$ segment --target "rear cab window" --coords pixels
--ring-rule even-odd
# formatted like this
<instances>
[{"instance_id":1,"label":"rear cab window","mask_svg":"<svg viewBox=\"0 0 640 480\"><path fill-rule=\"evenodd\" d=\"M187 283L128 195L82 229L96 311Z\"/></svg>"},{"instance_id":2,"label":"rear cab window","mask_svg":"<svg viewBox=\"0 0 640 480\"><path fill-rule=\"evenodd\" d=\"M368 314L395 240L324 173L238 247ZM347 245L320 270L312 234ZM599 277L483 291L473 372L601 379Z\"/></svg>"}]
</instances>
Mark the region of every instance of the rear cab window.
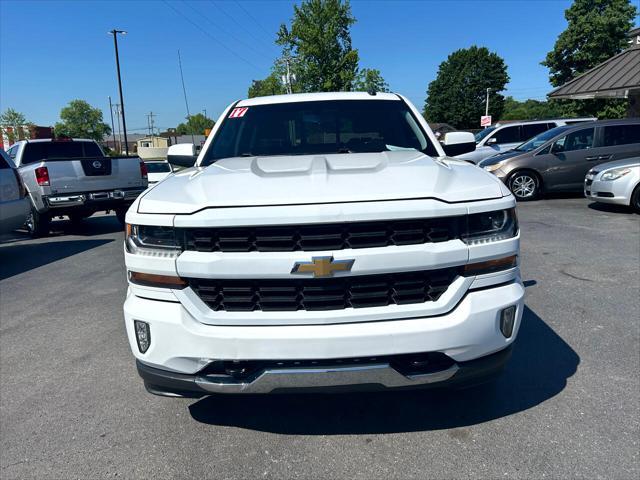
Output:
<instances>
[{"instance_id":1,"label":"rear cab window","mask_svg":"<svg viewBox=\"0 0 640 480\"><path fill-rule=\"evenodd\" d=\"M28 164L37 163L44 160L67 160L77 158L103 156L99 147L93 142L71 141L55 141L51 142L30 142L25 144L22 159L22 164Z\"/></svg>"},{"instance_id":2,"label":"rear cab window","mask_svg":"<svg viewBox=\"0 0 640 480\"><path fill-rule=\"evenodd\" d=\"M162 173L171 172L171 169L169 164L168 163L160 162L145 162L146 168L147 166L148 173Z\"/></svg>"}]
</instances>

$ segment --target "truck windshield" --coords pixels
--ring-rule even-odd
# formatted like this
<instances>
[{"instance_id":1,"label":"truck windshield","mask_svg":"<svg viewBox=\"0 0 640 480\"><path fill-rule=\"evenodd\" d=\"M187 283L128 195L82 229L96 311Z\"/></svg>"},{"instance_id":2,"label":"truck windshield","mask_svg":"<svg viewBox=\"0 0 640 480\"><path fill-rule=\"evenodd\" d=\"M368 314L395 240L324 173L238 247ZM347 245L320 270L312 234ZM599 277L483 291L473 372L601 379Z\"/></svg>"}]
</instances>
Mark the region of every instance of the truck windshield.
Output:
<instances>
[{"instance_id":1,"label":"truck windshield","mask_svg":"<svg viewBox=\"0 0 640 480\"><path fill-rule=\"evenodd\" d=\"M94 142L72 141L53 141L49 142L30 142L25 145L22 157L22 164L27 164L39 162L43 160L65 160L77 158L104 156L99 148Z\"/></svg>"},{"instance_id":2,"label":"truck windshield","mask_svg":"<svg viewBox=\"0 0 640 480\"><path fill-rule=\"evenodd\" d=\"M270 156L378 152L396 150L418 150L430 155L439 155L404 102L391 100L337 100L333 101L312 101L252 106L233 109L220 127L205 155L202 165L206 166L222 158L245 156Z\"/></svg>"}]
</instances>

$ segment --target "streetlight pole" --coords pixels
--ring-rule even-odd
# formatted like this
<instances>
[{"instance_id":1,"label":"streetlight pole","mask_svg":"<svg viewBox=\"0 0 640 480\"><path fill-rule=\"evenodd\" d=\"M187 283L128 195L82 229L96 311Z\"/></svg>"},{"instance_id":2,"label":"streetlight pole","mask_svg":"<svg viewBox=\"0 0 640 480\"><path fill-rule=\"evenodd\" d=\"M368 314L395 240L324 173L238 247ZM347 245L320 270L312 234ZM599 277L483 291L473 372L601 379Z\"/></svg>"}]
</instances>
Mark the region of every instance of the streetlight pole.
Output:
<instances>
[{"instance_id":1,"label":"streetlight pole","mask_svg":"<svg viewBox=\"0 0 640 480\"><path fill-rule=\"evenodd\" d=\"M113 29L109 33L113 35L116 61L118 84L119 87L120 105L122 117L122 125L124 133L125 152L128 157L129 153L126 128L125 113L122 86L120 69L118 49L117 38L117 34L121 34L125 35L128 33L125 31Z\"/></svg>"},{"instance_id":2,"label":"streetlight pole","mask_svg":"<svg viewBox=\"0 0 640 480\"><path fill-rule=\"evenodd\" d=\"M486 105L485 116L488 116L489 108L489 96L490 88L487 88L486 91Z\"/></svg>"}]
</instances>

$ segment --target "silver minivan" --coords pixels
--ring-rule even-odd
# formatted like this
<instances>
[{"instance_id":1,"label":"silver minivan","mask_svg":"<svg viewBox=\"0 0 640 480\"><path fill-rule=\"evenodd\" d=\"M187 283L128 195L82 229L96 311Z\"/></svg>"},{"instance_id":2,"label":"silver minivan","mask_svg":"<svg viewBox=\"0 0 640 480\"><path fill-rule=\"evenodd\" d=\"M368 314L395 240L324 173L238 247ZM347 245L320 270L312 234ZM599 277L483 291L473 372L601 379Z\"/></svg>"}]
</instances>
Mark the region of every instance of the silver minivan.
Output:
<instances>
[{"instance_id":1,"label":"silver minivan","mask_svg":"<svg viewBox=\"0 0 640 480\"><path fill-rule=\"evenodd\" d=\"M522 122L516 122L498 123L475 134L476 146L474 151L455 156L456 158L476 164L485 159L494 155L510 150L529 139L539 134L548 130L559 126L572 125L585 122L589 122L597 120L596 118L574 118L570 119L557 119L537 120Z\"/></svg>"},{"instance_id":2,"label":"silver minivan","mask_svg":"<svg viewBox=\"0 0 640 480\"><path fill-rule=\"evenodd\" d=\"M489 158L480 162L479 166L494 174L506 184L518 200L529 200L537 198L542 192L582 192L585 175L594 165L640 155L640 118L633 119L611 120L584 123L570 127L561 127L542 133L509 152Z\"/></svg>"}]
</instances>

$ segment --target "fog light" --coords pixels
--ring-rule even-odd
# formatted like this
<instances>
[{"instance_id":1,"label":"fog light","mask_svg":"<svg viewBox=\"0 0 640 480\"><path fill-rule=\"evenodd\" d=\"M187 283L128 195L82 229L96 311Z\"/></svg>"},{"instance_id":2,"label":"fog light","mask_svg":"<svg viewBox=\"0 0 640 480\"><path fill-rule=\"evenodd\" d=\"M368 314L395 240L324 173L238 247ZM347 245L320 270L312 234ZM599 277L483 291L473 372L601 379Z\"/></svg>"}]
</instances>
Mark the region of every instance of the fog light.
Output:
<instances>
[{"instance_id":1,"label":"fog light","mask_svg":"<svg viewBox=\"0 0 640 480\"><path fill-rule=\"evenodd\" d=\"M501 331L505 338L510 338L512 335L515 322L516 306L511 306L502 310L500 316L500 327Z\"/></svg>"},{"instance_id":2,"label":"fog light","mask_svg":"<svg viewBox=\"0 0 640 480\"><path fill-rule=\"evenodd\" d=\"M140 352L144 353L149 349L151 339L150 334L149 324L141 321L135 320L134 323L137 343Z\"/></svg>"}]
</instances>

